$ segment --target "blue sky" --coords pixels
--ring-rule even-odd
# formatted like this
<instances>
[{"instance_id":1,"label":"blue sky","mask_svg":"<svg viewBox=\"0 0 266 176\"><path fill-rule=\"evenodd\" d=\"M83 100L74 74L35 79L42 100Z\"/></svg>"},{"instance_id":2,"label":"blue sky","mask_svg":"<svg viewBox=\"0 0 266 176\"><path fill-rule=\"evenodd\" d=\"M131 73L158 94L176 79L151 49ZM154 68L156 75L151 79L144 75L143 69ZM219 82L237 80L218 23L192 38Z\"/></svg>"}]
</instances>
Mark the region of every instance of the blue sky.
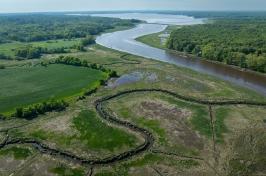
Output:
<instances>
[{"instance_id":1,"label":"blue sky","mask_svg":"<svg viewBox=\"0 0 266 176\"><path fill-rule=\"evenodd\" d=\"M98 10L96 11L105 10L253 10L266 10L266 0L0 0L0 13L11 12L22 12L55 11L83 11Z\"/></svg>"}]
</instances>

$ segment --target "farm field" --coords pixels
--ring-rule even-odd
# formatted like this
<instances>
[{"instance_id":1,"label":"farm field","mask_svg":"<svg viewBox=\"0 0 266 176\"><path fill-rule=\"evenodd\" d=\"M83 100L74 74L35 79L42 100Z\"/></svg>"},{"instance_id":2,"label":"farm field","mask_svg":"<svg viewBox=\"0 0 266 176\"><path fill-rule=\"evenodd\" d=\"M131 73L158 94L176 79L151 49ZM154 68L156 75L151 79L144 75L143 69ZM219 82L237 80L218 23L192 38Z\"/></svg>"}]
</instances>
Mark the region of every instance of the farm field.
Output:
<instances>
[{"instance_id":1,"label":"farm field","mask_svg":"<svg viewBox=\"0 0 266 176\"><path fill-rule=\"evenodd\" d=\"M45 67L41 66L13 68L8 68L0 71L0 77L1 86L0 90L1 94L0 95L0 112L3 113L14 110L15 108L33 104L48 100L55 99L62 99L70 97L83 91L88 90L94 87L99 84L99 80L104 80L107 76L103 73L97 70L90 69L86 68L62 65L56 64Z\"/></svg>"}]
</instances>

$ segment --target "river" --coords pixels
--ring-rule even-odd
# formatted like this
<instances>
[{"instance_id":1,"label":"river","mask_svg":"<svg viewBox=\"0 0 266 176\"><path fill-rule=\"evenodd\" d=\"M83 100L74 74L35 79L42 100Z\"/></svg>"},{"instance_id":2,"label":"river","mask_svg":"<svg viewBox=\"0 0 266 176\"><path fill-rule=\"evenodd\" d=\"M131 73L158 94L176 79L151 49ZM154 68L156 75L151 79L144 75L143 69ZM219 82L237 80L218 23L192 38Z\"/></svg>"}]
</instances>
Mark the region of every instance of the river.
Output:
<instances>
[{"instance_id":1,"label":"river","mask_svg":"<svg viewBox=\"0 0 266 176\"><path fill-rule=\"evenodd\" d=\"M148 22L139 25L132 29L104 34L98 37L96 41L97 43L106 47L114 49L132 54L173 64L180 66L189 68L200 72L209 74L230 82L253 90L266 96L266 76L261 74L257 74L253 72L242 71L226 65L205 61L206 60L188 58L182 57L177 54L160 49L152 47L134 40L141 36L160 32L164 30L169 25L187 25L200 24L204 22L204 19L196 19L192 17L177 15L151 14L130 13L128 14L93 14L93 16L111 17L115 17L125 19L138 19Z\"/></svg>"}]
</instances>

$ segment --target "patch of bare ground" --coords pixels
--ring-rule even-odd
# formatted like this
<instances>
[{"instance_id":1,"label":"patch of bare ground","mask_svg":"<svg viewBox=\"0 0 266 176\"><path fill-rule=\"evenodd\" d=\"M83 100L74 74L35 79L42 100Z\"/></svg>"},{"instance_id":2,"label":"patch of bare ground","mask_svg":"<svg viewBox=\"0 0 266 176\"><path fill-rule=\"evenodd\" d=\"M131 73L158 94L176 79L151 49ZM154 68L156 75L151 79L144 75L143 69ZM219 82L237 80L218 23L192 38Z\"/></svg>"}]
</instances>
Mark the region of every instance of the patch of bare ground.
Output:
<instances>
[{"instance_id":1,"label":"patch of bare ground","mask_svg":"<svg viewBox=\"0 0 266 176\"><path fill-rule=\"evenodd\" d=\"M188 169L182 168L178 169L175 167L173 167L165 165L159 164L161 165L152 166L152 167L156 172L158 176L193 176L213 176L213 175L212 171L209 168L209 167L203 164L200 165L196 167L190 168L186 168Z\"/></svg>"},{"instance_id":2,"label":"patch of bare ground","mask_svg":"<svg viewBox=\"0 0 266 176\"><path fill-rule=\"evenodd\" d=\"M5 156L0 156L0 175L3 176L7 176L11 174L18 168L22 166L26 161L27 160L16 160L12 155L9 155Z\"/></svg>"},{"instance_id":3,"label":"patch of bare ground","mask_svg":"<svg viewBox=\"0 0 266 176\"><path fill-rule=\"evenodd\" d=\"M144 166L142 167L133 167L129 169L129 171L128 175L131 176L137 176L135 175L142 176L155 176L159 174L151 167L149 166Z\"/></svg>"},{"instance_id":4,"label":"patch of bare ground","mask_svg":"<svg viewBox=\"0 0 266 176\"><path fill-rule=\"evenodd\" d=\"M75 129L72 128L73 124L72 121L74 117L78 115L81 111L82 110L74 110L74 111L66 113L63 114L51 119L50 120L45 122L42 125L41 123L40 129L45 130L47 130L51 132L60 133L66 135L72 135L76 133Z\"/></svg>"},{"instance_id":5,"label":"patch of bare ground","mask_svg":"<svg viewBox=\"0 0 266 176\"><path fill-rule=\"evenodd\" d=\"M187 109L182 109L163 101L159 100L148 100L140 102L140 103L135 109L138 115L139 116L144 117L148 119L151 119L160 121L160 124L165 131L166 131L169 144L173 146L177 143L185 146L191 148L202 150L204 146L203 142L200 136L193 130L188 126L188 121L191 116L192 113Z\"/></svg>"},{"instance_id":6,"label":"patch of bare ground","mask_svg":"<svg viewBox=\"0 0 266 176\"><path fill-rule=\"evenodd\" d=\"M40 155L35 161L31 163L26 167L22 170L19 172L20 176L53 176L56 174L51 173L50 170L55 167L58 163L59 162L55 159L51 157L44 155Z\"/></svg>"}]
</instances>

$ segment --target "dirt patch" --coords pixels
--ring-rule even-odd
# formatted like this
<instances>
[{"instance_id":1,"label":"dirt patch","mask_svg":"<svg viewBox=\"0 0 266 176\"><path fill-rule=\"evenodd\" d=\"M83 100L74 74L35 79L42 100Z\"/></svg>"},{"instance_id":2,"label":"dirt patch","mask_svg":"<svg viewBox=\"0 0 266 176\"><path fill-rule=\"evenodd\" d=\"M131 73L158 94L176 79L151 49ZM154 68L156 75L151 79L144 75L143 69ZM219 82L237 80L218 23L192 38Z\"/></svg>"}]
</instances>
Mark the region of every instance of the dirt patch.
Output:
<instances>
[{"instance_id":1,"label":"dirt patch","mask_svg":"<svg viewBox=\"0 0 266 176\"><path fill-rule=\"evenodd\" d=\"M0 175L2 176L6 175L10 175L12 173L17 169L15 168L18 168L23 165L26 161L24 160L19 160L13 159L15 158L9 155L5 156L3 155L2 157L0 154Z\"/></svg>"},{"instance_id":2,"label":"dirt patch","mask_svg":"<svg viewBox=\"0 0 266 176\"><path fill-rule=\"evenodd\" d=\"M191 112L185 109L178 108L174 105L166 104L166 102L164 102L151 100L149 101L142 101L138 107L138 111L139 115L146 118L151 119L159 120L161 122L160 124L166 131L170 142L177 143L175 142L181 143L186 146L198 149L200 150L203 149L203 142L197 133L192 130L187 124L188 120L191 116Z\"/></svg>"},{"instance_id":3,"label":"dirt patch","mask_svg":"<svg viewBox=\"0 0 266 176\"><path fill-rule=\"evenodd\" d=\"M72 125L73 127L72 119L79 114L80 110L76 110L72 112L69 112L66 114L53 118L46 122L42 125L41 125L40 129L42 129L46 131L49 131L64 134L69 134L69 133L73 134L74 129L73 129Z\"/></svg>"},{"instance_id":4,"label":"dirt patch","mask_svg":"<svg viewBox=\"0 0 266 176\"><path fill-rule=\"evenodd\" d=\"M24 176L29 176L27 175L36 176L53 176L56 174L51 173L49 170L55 167L58 162L56 162L56 160L51 158L47 156L39 156L35 161L31 163L21 171L20 171L19 175Z\"/></svg>"},{"instance_id":5,"label":"dirt patch","mask_svg":"<svg viewBox=\"0 0 266 176\"><path fill-rule=\"evenodd\" d=\"M142 176L150 176L157 175L156 171L154 171L151 167L145 166L145 167L132 168L134 167L130 168L129 173L128 175L131 176L137 176L135 175Z\"/></svg>"}]
</instances>

